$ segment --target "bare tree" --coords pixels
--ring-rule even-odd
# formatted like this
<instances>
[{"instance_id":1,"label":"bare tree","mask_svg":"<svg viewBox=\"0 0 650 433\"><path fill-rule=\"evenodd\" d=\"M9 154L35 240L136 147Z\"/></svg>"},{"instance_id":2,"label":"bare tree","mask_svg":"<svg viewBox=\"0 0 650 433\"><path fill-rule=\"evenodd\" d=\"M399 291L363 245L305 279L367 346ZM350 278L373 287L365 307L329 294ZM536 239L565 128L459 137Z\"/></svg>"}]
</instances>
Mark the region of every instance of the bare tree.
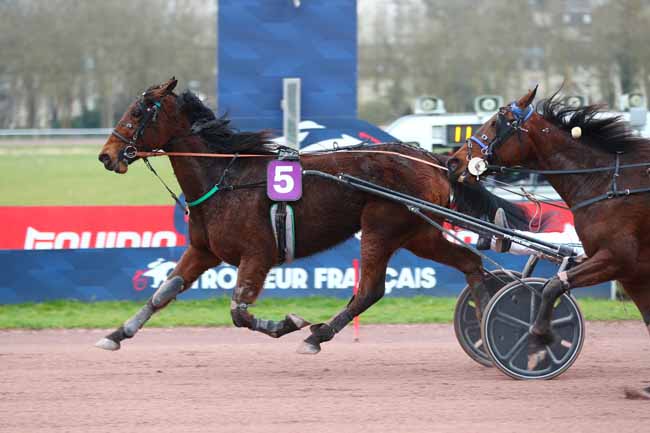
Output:
<instances>
[{"instance_id":1,"label":"bare tree","mask_svg":"<svg viewBox=\"0 0 650 433\"><path fill-rule=\"evenodd\" d=\"M10 92L25 108L24 126L37 126L39 109L47 111L46 118L49 124L68 126L72 124L73 108L84 113L93 108L101 112L102 126L113 126L116 112L122 112L128 102L146 87L175 75L186 83L190 81L199 83L199 90L210 95L214 87L216 40L215 33L216 19L213 2L209 0L140 0L136 2L125 0L102 1L98 0L50 0L46 1L15 0L0 2L0 20L3 30L0 46L4 59L8 59L1 72L10 85Z\"/></svg>"}]
</instances>

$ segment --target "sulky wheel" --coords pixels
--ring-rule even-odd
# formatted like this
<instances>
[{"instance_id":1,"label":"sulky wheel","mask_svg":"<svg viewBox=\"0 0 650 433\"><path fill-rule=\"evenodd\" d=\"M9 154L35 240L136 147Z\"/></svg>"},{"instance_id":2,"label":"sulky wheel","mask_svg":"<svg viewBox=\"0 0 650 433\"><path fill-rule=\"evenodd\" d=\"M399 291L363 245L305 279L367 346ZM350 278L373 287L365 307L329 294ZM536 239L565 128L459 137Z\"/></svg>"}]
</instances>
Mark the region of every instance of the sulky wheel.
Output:
<instances>
[{"instance_id":1,"label":"sulky wheel","mask_svg":"<svg viewBox=\"0 0 650 433\"><path fill-rule=\"evenodd\" d=\"M458 341L461 347L467 354L472 359L482 365L487 366L491 366L492 362L485 351L481 334L480 323L476 316L476 305L472 296L468 285L461 292L457 300L454 315L454 330ZM491 297L508 283L512 282L513 278L501 269L493 272L486 278L485 282ZM520 278L520 273L515 271L510 272Z\"/></svg>"},{"instance_id":2,"label":"sulky wheel","mask_svg":"<svg viewBox=\"0 0 650 433\"><path fill-rule=\"evenodd\" d=\"M542 358L534 368L528 369L528 335L537 314L541 300L541 291L547 280L539 278L524 278L522 283L517 281L510 283L493 296L484 313L481 328L486 350L496 367L506 374L516 379L551 379L561 374L569 368L577 358L582 348L584 337L584 319L575 299L569 294L562 295L555 304L552 321L552 329L556 338L551 344L545 346L545 352L541 353Z\"/></svg>"}]
</instances>

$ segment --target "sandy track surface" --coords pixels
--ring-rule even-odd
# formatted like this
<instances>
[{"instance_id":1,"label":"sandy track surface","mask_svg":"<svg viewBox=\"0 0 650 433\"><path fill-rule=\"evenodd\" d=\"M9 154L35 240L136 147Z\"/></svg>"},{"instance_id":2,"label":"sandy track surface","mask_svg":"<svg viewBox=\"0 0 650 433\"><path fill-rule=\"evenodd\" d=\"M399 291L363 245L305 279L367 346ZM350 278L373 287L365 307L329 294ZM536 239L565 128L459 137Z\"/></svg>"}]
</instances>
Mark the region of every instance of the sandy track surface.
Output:
<instances>
[{"instance_id":1,"label":"sandy track surface","mask_svg":"<svg viewBox=\"0 0 650 433\"><path fill-rule=\"evenodd\" d=\"M641 321L614 323L588 323L586 343L581 356L569 371L553 381L531 382L514 381L493 369L483 368L471 361L457 345L450 325L362 326L360 343L354 343L348 328L316 356L299 355L294 352L305 331L276 340L243 329L213 328L145 329L118 352L105 352L91 346L106 331L90 330L50 331L0 331L0 432L232 432L443 432L466 433L495 431L554 432L650 432L650 402L625 400L622 387L650 384L650 342Z\"/></svg>"}]
</instances>

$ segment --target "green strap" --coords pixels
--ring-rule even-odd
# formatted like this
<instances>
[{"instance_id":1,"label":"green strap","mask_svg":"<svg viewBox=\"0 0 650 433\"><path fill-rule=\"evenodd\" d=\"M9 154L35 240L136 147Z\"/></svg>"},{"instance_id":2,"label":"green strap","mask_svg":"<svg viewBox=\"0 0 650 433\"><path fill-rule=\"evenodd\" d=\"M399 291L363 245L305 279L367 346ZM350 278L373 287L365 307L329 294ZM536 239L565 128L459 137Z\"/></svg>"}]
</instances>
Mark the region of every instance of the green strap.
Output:
<instances>
[{"instance_id":1,"label":"green strap","mask_svg":"<svg viewBox=\"0 0 650 433\"><path fill-rule=\"evenodd\" d=\"M188 208L189 207L193 207L200 204L208 199L213 195L220 189L219 185L215 185L215 186L198 199L187 203Z\"/></svg>"}]
</instances>

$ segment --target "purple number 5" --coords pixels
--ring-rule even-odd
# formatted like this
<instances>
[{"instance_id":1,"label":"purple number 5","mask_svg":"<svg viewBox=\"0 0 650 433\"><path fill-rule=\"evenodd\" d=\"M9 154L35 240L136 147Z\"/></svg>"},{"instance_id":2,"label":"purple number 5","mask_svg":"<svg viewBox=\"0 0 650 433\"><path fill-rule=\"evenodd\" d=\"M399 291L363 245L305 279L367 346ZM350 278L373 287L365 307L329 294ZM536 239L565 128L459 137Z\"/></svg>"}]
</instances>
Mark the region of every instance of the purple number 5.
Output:
<instances>
[{"instance_id":1,"label":"purple number 5","mask_svg":"<svg viewBox=\"0 0 650 433\"><path fill-rule=\"evenodd\" d=\"M302 195L302 191L301 174L302 170L299 162L295 161L271 161L267 167L267 194L270 199L276 201L295 201L300 199Z\"/></svg>"}]
</instances>

